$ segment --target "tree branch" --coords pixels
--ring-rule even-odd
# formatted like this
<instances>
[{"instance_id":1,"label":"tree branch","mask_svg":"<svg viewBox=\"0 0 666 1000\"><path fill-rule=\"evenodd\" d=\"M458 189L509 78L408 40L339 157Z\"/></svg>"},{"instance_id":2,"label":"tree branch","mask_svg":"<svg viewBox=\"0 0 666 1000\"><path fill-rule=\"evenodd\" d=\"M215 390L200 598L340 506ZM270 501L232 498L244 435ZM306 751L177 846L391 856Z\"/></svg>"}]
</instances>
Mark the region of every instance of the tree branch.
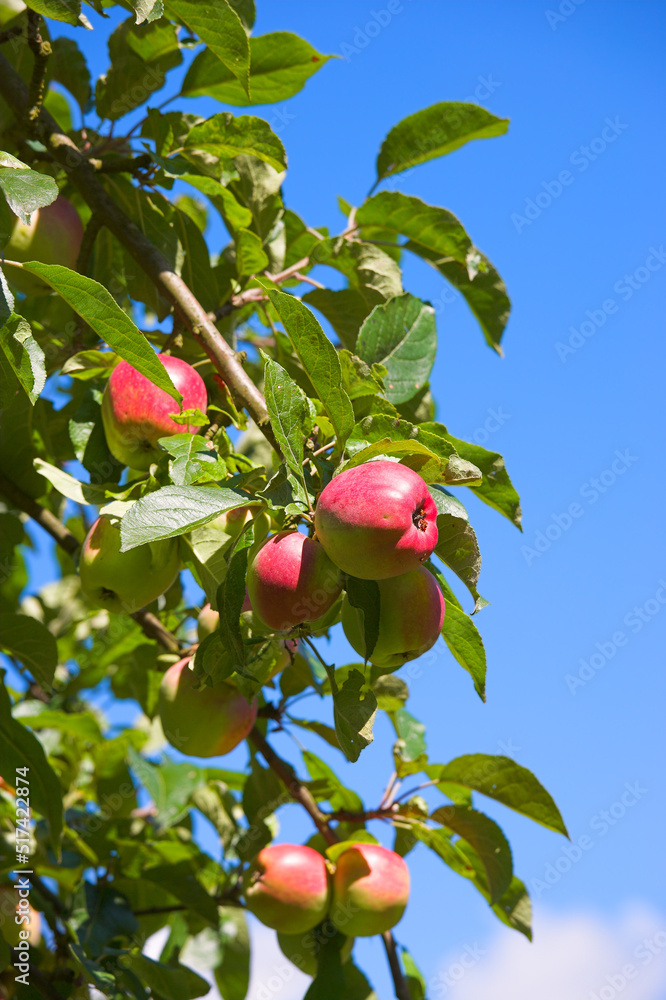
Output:
<instances>
[{"instance_id":1,"label":"tree branch","mask_svg":"<svg viewBox=\"0 0 666 1000\"><path fill-rule=\"evenodd\" d=\"M292 798L308 812L319 831L329 845L338 843L340 839L335 831L329 826L329 817L321 811L309 790L297 777L292 767L277 754L255 726L250 733L249 738L261 753L266 762L283 782ZM396 1000L411 1000L409 989L400 964L393 935L388 931L381 935L386 952L393 981Z\"/></svg>"},{"instance_id":2,"label":"tree branch","mask_svg":"<svg viewBox=\"0 0 666 1000\"><path fill-rule=\"evenodd\" d=\"M88 275L89 264L95 240L103 225L103 219L98 215L93 213L90 218L84 232L79 252L77 259L76 268L78 272L84 275Z\"/></svg>"},{"instance_id":3,"label":"tree branch","mask_svg":"<svg viewBox=\"0 0 666 1000\"><path fill-rule=\"evenodd\" d=\"M64 134L50 114L42 109L33 123L34 130L58 163L63 167L83 198L153 282L159 291L177 309L196 340L200 343L227 384L237 405L246 409L275 449L279 452L270 424L266 405L263 395L240 364L233 349L223 338L208 315L186 284L173 270L165 257L109 196L97 177L94 169L70 138ZM28 88L5 57L0 54L0 93L20 119L29 109Z\"/></svg>"}]
</instances>

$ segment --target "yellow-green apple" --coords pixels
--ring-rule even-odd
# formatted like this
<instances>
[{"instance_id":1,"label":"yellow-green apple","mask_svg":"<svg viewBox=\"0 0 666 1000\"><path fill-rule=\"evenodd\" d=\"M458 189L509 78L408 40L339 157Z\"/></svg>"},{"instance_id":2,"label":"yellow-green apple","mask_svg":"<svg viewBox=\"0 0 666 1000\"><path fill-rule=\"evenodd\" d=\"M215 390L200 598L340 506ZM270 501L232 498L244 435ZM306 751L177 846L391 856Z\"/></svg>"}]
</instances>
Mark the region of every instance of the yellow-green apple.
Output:
<instances>
[{"instance_id":1,"label":"yellow-green apple","mask_svg":"<svg viewBox=\"0 0 666 1000\"><path fill-rule=\"evenodd\" d=\"M186 432L195 433L198 427L191 425L178 425L170 415L178 413L178 404L167 392L159 388L125 361L121 361L113 370L103 394L102 417L105 434L109 449L117 460L137 470L147 470L163 453L157 445L160 438ZM207 392L202 377L186 362L171 355L158 355L158 359L167 371L174 385L183 397L182 406L184 410L197 408L204 413L207 407Z\"/></svg>"},{"instance_id":2,"label":"yellow-green apple","mask_svg":"<svg viewBox=\"0 0 666 1000\"><path fill-rule=\"evenodd\" d=\"M270 537L252 557L247 574L247 587L253 611L271 628L277 631L286 631L299 624L318 620L334 604L342 589L341 575L320 544L297 531L285 531Z\"/></svg>"},{"instance_id":3,"label":"yellow-green apple","mask_svg":"<svg viewBox=\"0 0 666 1000\"><path fill-rule=\"evenodd\" d=\"M343 934L354 936L370 936L383 933L396 925L402 917L408 901L410 885L409 869L400 855L379 845L360 843L346 850L338 857L333 878L333 890L331 910L331 920Z\"/></svg>"},{"instance_id":4,"label":"yellow-green apple","mask_svg":"<svg viewBox=\"0 0 666 1000\"><path fill-rule=\"evenodd\" d=\"M289 934L278 932L277 939L280 948L284 955L305 974L314 977L317 973L319 948L325 941L328 935L322 935L316 931L311 930L301 934ZM354 937L345 937L340 952L340 956L343 963L347 962L351 955L354 943ZM332 926L328 923L323 925L325 931Z\"/></svg>"},{"instance_id":5,"label":"yellow-green apple","mask_svg":"<svg viewBox=\"0 0 666 1000\"><path fill-rule=\"evenodd\" d=\"M321 493L315 511L316 536L333 562L346 573L361 579L381 580L405 573L415 568L429 557L437 544L437 508L422 477L404 465L386 460L377 460L343 471L330 482Z\"/></svg>"},{"instance_id":6,"label":"yellow-green apple","mask_svg":"<svg viewBox=\"0 0 666 1000\"><path fill-rule=\"evenodd\" d=\"M11 948L16 948L22 940L33 946L37 946L41 939L41 916L29 903L25 895L28 890L21 890L24 894L23 898L16 885L3 883L0 887L0 931L6 942Z\"/></svg>"},{"instance_id":7,"label":"yellow-green apple","mask_svg":"<svg viewBox=\"0 0 666 1000\"><path fill-rule=\"evenodd\" d=\"M329 900L329 878L325 860L319 853L307 846L289 844L269 845L260 852L244 878L244 893L247 907L263 924L287 934L300 934L312 929L326 917Z\"/></svg>"},{"instance_id":8,"label":"yellow-green apple","mask_svg":"<svg viewBox=\"0 0 666 1000\"><path fill-rule=\"evenodd\" d=\"M201 687L190 665L191 658L185 658L172 665L163 676L159 691L158 708L164 734L172 747L189 756L208 757L224 755L236 747L248 734L254 724L257 712L257 701L248 702L234 686L223 681L211 687L205 685Z\"/></svg>"},{"instance_id":9,"label":"yellow-green apple","mask_svg":"<svg viewBox=\"0 0 666 1000\"><path fill-rule=\"evenodd\" d=\"M84 229L77 211L67 199L60 195L50 204L33 212L27 224L16 218L10 237L3 251L6 259L19 262L36 261L47 264L60 264L71 269L75 269ZM19 268L7 268L10 284L27 295L42 295L51 291L51 287L34 275Z\"/></svg>"},{"instance_id":10,"label":"yellow-green apple","mask_svg":"<svg viewBox=\"0 0 666 1000\"><path fill-rule=\"evenodd\" d=\"M79 568L82 591L93 605L118 613L134 613L164 593L173 583L180 569L177 539L162 540L142 545L122 553L120 528L105 517L99 517L92 526L83 543Z\"/></svg>"},{"instance_id":11,"label":"yellow-green apple","mask_svg":"<svg viewBox=\"0 0 666 1000\"><path fill-rule=\"evenodd\" d=\"M433 646L440 634L445 614L445 601L437 581L427 568L420 566L410 572L399 576L377 581L380 601L379 614L379 630L375 647L367 659L378 667L393 669L421 655ZM363 612L353 606L345 595L342 612L343 629L348 640L356 652L366 659Z\"/></svg>"}]
</instances>

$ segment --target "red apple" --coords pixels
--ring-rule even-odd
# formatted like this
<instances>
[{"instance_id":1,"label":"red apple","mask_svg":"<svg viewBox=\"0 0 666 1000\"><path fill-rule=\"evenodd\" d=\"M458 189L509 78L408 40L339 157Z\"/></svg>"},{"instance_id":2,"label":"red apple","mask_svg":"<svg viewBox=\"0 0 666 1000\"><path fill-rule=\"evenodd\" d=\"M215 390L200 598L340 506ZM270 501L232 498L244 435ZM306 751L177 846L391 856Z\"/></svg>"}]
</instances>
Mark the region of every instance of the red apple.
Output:
<instances>
[{"instance_id":1,"label":"red apple","mask_svg":"<svg viewBox=\"0 0 666 1000\"><path fill-rule=\"evenodd\" d=\"M190 658L185 658L172 665L163 676L160 688L158 709L164 733L170 744L176 749L189 756L208 757L223 755L231 751L248 735L256 719L257 709L256 698L250 704L235 687L225 682L199 688L197 679L190 667Z\"/></svg>"},{"instance_id":2,"label":"red apple","mask_svg":"<svg viewBox=\"0 0 666 1000\"><path fill-rule=\"evenodd\" d=\"M100 517L92 526L83 543L79 567L82 591L92 604L114 612L131 614L142 608L168 590L173 583L180 569L177 539L169 539L141 545L126 552L120 552L121 536L119 527L106 518Z\"/></svg>"},{"instance_id":3,"label":"red apple","mask_svg":"<svg viewBox=\"0 0 666 1000\"><path fill-rule=\"evenodd\" d=\"M410 885L409 869L400 855L379 845L360 843L345 851L338 857L333 878L333 894L330 918L342 933L352 936L370 936L383 933L396 925L402 917L408 901Z\"/></svg>"},{"instance_id":4,"label":"red apple","mask_svg":"<svg viewBox=\"0 0 666 1000\"><path fill-rule=\"evenodd\" d=\"M420 566L408 573L377 582L380 599L380 611L379 632L376 644L368 660L379 667L393 669L421 655L433 646L440 634L445 614L445 600L436 579L425 567ZM365 659L364 623L362 611L352 606L345 595L342 613L343 629L348 640L357 653Z\"/></svg>"},{"instance_id":5,"label":"red apple","mask_svg":"<svg viewBox=\"0 0 666 1000\"><path fill-rule=\"evenodd\" d=\"M113 370L104 392L102 403L102 418L108 446L115 458L134 469L145 470L163 454L157 443L160 438L184 432L196 433L196 426L177 424L169 415L178 413L178 404L167 392L159 388L125 361L121 361ZM166 369L174 385L183 397L182 406L184 410L196 408L205 413L207 406L206 386L198 372L183 360L169 355L158 355L158 359Z\"/></svg>"},{"instance_id":6,"label":"red apple","mask_svg":"<svg viewBox=\"0 0 666 1000\"><path fill-rule=\"evenodd\" d=\"M416 472L399 463L383 460L369 462L342 472L327 485L319 497L315 514L316 536L333 562L345 572L358 578L380 580L408 572L429 558L437 543L437 509L424 480Z\"/></svg>"},{"instance_id":7,"label":"red apple","mask_svg":"<svg viewBox=\"0 0 666 1000\"><path fill-rule=\"evenodd\" d=\"M286 631L299 624L317 620L334 604L342 589L340 573L317 542L297 531L285 531L270 537L252 557L247 575L247 587L253 611L273 630Z\"/></svg>"},{"instance_id":8,"label":"red apple","mask_svg":"<svg viewBox=\"0 0 666 1000\"><path fill-rule=\"evenodd\" d=\"M310 847L289 844L267 846L258 855L252 868L244 877L244 891L247 907L263 924L287 934L299 934L310 930L323 920L327 913L329 897L328 872L324 858Z\"/></svg>"},{"instance_id":9,"label":"red apple","mask_svg":"<svg viewBox=\"0 0 666 1000\"><path fill-rule=\"evenodd\" d=\"M6 259L20 262L37 261L47 264L60 264L75 271L84 228L77 211L67 199L60 195L49 205L34 211L30 217L30 222L26 224L16 218L10 238L3 251ZM7 273L11 285L28 295L42 295L51 291L51 287L29 272L16 268L8 268Z\"/></svg>"}]
</instances>

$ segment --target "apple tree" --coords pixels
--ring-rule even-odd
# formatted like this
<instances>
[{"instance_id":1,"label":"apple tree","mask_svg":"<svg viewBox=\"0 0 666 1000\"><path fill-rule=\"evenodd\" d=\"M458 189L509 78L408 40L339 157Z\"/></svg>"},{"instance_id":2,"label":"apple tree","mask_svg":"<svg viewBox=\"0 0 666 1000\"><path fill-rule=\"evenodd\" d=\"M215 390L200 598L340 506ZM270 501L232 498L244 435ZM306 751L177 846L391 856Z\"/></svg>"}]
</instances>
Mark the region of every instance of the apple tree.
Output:
<instances>
[{"instance_id":1,"label":"apple tree","mask_svg":"<svg viewBox=\"0 0 666 1000\"><path fill-rule=\"evenodd\" d=\"M403 287L401 262L411 256L434 268L464 296L489 347L498 353L511 305L498 273L450 210L380 186L385 179L476 140L502 136L509 123L470 103L438 103L395 124L377 152L375 185L361 205L339 202L343 221L336 233L298 216L282 197L287 156L281 139L251 107L289 99L330 59L292 32L254 35L254 0L87 0L98 16L125 7L108 39L110 66L92 79L86 49L91 25L79 0L10 0L0 8L0 406L1 410L0 713L0 994L47 1000L87 997L186 1000L207 994L212 980L225 1000L245 998L251 961L245 910L276 930L284 955L313 977L307 1000L368 1000L376 994L354 959L354 937L381 934L397 1000L423 1000L427 990L416 960L403 944L399 921L408 902L410 853L418 848L465 879L507 927L531 937L530 903L502 829L483 810L483 798L494 800L555 831L567 834L554 800L529 771L506 757L472 753L447 761L444 735L410 714L405 665L442 641L484 700L486 658L475 617L485 603L478 590L481 555L465 502L473 495L520 528L520 501L500 455L452 436L438 418L429 380L437 348L435 310ZM386 790L366 803L331 762L347 760L359 768L370 754L386 760ZM25 562L36 531L53 540L58 577L37 590L29 582ZM291 801L303 808L301 843L281 843L279 809ZM219 835L219 862L193 836L193 814L204 815ZM332 664L325 638L343 628L356 661ZM308 733L308 750L276 753L276 731ZM393 746L371 746L376 713L386 713L396 733ZM219 254L205 241L210 217L220 220L229 240ZM195 113L197 94L214 98L225 108L205 119ZM159 961L144 955L145 940L167 928ZM161 103L173 71L182 66L179 99ZM127 709L107 719L101 690ZM302 713L305 695L320 700L317 721ZM467 609L450 586L454 576L468 589ZM79 40L58 34L63 23L81 27Z\"/></svg>"}]
</instances>

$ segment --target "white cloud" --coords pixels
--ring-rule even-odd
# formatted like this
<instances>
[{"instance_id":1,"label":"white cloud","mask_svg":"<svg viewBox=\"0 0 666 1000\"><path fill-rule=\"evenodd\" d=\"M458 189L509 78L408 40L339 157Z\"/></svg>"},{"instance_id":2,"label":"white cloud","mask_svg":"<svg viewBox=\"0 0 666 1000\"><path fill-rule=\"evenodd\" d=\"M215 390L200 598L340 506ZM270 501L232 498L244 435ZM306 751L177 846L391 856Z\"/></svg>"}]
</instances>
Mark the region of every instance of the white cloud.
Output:
<instances>
[{"instance_id":1,"label":"white cloud","mask_svg":"<svg viewBox=\"0 0 666 1000\"><path fill-rule=\"evenodd\" d=\"M666 977L666 917L639 905L629 906L615 921L587 913L564 915L540 914L533 944L517 933L504 928L488 943L471 942L446 958L429 984L428 1000L476 1000L483 996L498 1000L615 1000L663 1000Z\"/></svg>"}]
</instances>

